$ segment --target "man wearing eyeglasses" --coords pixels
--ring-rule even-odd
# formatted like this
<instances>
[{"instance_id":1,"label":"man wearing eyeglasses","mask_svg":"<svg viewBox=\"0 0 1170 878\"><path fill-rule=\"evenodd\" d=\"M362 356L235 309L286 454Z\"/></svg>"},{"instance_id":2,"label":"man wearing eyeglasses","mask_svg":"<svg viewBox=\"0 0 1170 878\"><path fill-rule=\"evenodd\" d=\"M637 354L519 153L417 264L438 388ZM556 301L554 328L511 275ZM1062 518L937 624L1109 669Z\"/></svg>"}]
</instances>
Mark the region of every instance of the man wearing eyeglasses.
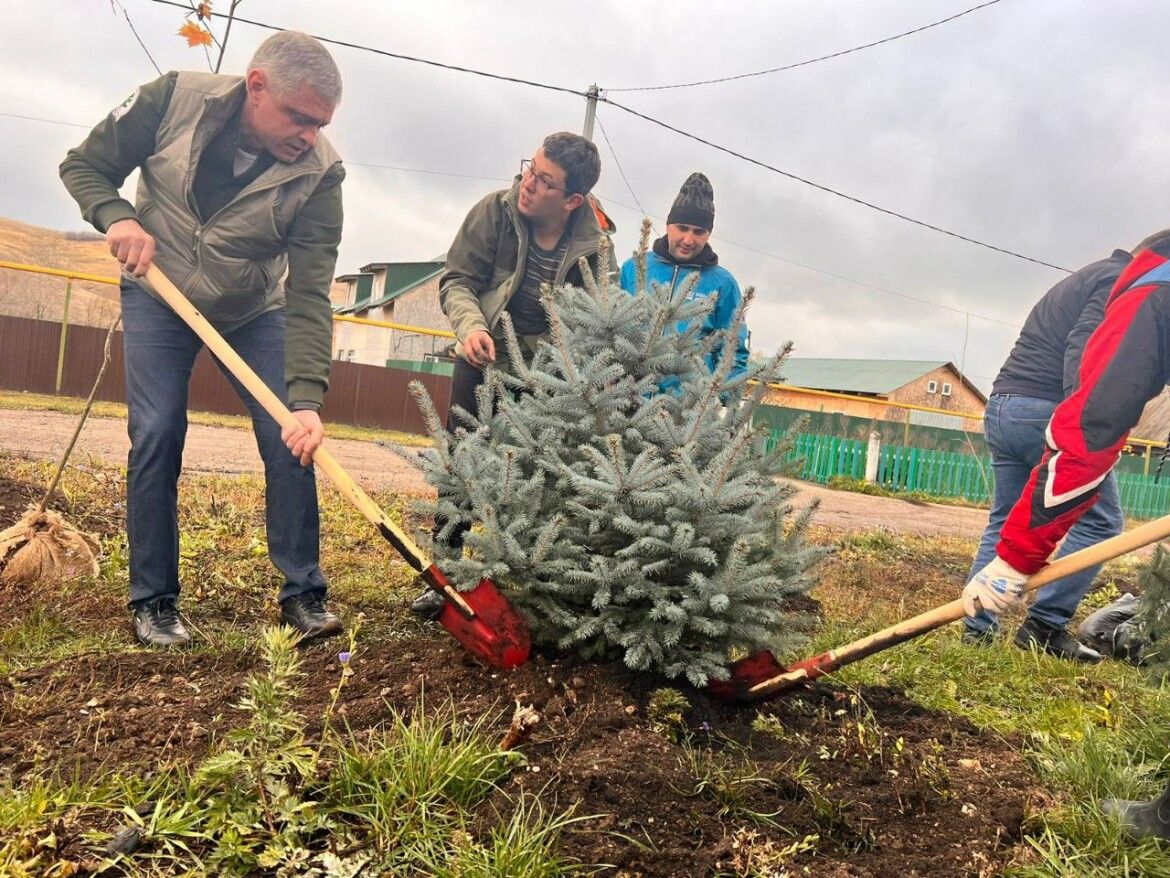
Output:
<instances>
[{"instance_id":1,"label":"man wearing eyeglasses","mask_svg":"<svg viewBox=\"0 0 1170 878\"><path fill-rule=\"evenodd\" d=\"M456 406L474 414L476 410L475 392L483 380L483 369L491 364L506 370L508 365L501 318L508 313L527 360L550 329L540 298L541 285L583 284L577 260L586 257L595 275L616 271L616 264L600 265L599 247L602 234L613 234L615 226L588 195L600 176L600 158L595 144L579 135L561 131L546 137L532 159L524 159L512 187L487 194L469 212L447 253L446 266L440 280L440 304L458 338L447 428L452 433L460 423L452 412ZM412 605L412 612L431 619L443 608L443 596L429 588ZM462 532L451 535L452 544L461 542Z\"/></svg>"}]
</instances>

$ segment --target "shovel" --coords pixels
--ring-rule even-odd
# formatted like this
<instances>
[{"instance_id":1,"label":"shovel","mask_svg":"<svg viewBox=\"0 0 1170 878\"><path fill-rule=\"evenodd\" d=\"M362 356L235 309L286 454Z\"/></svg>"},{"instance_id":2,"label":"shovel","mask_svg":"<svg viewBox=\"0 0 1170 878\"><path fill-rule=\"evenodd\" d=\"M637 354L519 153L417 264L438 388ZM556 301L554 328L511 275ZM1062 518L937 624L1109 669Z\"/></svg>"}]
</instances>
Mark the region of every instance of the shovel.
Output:
<instances>
[{"instance_id":1,"label":"shovel","mask_svg":"<svg viewBox=\"0 0 1170 878\"><path fill-rule=\"evenodd\" d=\"M837 670L852 663L962 618L965 614L961 600L956 600L839 648L798 662L786 668L777 661L770 651L762 650L734 663L729 681L708 683L708 689L714 697L728 701L749 702L763 699ZM1028 579L1024 585L1024 591L1033 591L1056 580L1170 537L1170 514L1058 559Z\"/></svg>"},{"instance_id":2,"label":"shovel","mask_svg":"<svg viewBox=\"0 0 1170 878\"><path fill-rule=\"evenodd\" d=\"M319 447L313 454L314 463L326 474L339 490L380 532L430 587L443 594L446 600L438 621L471 653L493 667L511 668L526 662L530 649L530 637L525 621L507 602L490 580L484 579L468 592L458 592L439 569L352 479L325 447ZM285 405L239 356L219 333L157 267L152 264L145 277L152 287L201 339L218 359L282 427L299 427L300 423Z\"/></svg>"}]
</instances>

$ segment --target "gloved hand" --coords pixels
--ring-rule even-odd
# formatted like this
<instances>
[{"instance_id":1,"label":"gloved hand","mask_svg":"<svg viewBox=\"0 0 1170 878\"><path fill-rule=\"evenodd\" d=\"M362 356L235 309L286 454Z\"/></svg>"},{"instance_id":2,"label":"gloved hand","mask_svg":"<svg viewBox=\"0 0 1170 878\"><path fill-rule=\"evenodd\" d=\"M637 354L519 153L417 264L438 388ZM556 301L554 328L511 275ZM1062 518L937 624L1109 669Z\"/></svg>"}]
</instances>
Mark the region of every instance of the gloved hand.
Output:
<instances>
[{"instance_id":1,"label":"gloved hand","mask_svg":"<svg viewBox=\"0 0 1170 878\"><path fill-rule=\"evenodd\" d=\"M1009 564L997 556L973 577L963 589L961 599L967 616L974 617L982 609L998 616L1023 600L1023 585L1029 576L1016 570Z\"/></svg>"}]
</instances>

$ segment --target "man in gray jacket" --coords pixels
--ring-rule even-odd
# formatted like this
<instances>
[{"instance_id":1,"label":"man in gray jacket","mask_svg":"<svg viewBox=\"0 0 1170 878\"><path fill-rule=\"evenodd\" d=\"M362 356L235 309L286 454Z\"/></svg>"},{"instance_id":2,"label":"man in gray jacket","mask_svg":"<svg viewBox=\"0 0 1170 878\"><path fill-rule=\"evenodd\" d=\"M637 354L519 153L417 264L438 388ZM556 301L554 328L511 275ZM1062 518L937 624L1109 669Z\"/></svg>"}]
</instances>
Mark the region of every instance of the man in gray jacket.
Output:
<instances>
[{"instance_id":1,"label":"man in gray jacket","mask_svg":"<svg viewBox=\"0 0 1170 878\"><path fill-rule=\"evenodd\" d=\"M272 390L289 404L301 426L284 432L235 379L228 377L250 411L266 474L267 542L270 557L286 578L279 596L282 620L308 638L340 634L341 622L325 608L326 581L319 567L319 519L312 456L325 434L319 413L328 382L331 345L331 311L328 295L342 229L342 161L319 131L330 121L342 93L337 65L319 42L301 33L281 32L267 39L257 50L244 77L174 71L140 88L109 114L61 164L60 176L87 220L106 235L110 250L123 266L121 293L130 449L127 490L127 528L130 556L130 600L136 636L144 644L171 647L191 640L179 616L177 488L185 436L188 381L201 341L154 293L142 277L153 262L173 280ZM117 190L134 169L141 170L135 204L122 199Z\"/></svg>"},{"instance_id":2,"label":"man in gray jacket","mask_svg":"<svg viewBox=\"0 0 1170 878\"><path fill-rule=\"evenodd\" d=\"M583 284L577 260L587 258L596 277L615 271L616 264L601 265L599 251L602 233L612 234L616 228L589 193L600 176L600 158L595 144L579 135L562 131L548 136L532 158L521 161L521 171L510 188L490 193L472 207L448 251L445 270L440 279L440 303L458 338L447 427L453 433L460 424L454 408L476 414L475 390L482 384L484 367L509 368L501 316L507 312L526 356L533 354L540 340L546 338L550 327L539 296L543 284ZM428 588L411 606L416 615L435 617L443 607L443 595ZM455 528L449 539L458 546L466 529ZM436 536L446 522L438 521Z\"/></svg>"}]
</instances>

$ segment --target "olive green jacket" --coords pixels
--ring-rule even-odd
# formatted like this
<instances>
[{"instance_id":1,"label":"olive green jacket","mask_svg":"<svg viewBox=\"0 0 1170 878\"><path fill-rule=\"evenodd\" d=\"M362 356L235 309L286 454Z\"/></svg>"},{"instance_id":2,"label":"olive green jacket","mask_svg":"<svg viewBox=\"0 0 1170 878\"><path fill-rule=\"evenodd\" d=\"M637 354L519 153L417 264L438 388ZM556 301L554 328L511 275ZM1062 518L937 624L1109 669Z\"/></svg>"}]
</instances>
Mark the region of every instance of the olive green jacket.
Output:
<instances>
[{"instance_id":1,"label":"olive green jacket","mask_svg":"<svg viewBox=\"0 0 1170 878\"><path fill-rule=\"evenodd\" d=\"M290 402L320 402L327 387L332 347L332 313L328 295L335 265L342 224L340 184L344 174L339 157L324 137L294 164L275 162L212 217L199 217L192 188L202 152L238 111L245 97L243 77L201 73L171 73L141 88L93 130L82 144L69 152L61 167L62 180L82 209L83 216L102 232L119 219L135 218L156 241L155 262L220 332L230 332L265 312L286 308L286 375ZM131 206L116 190L134 168L141 169L135 205ZM133 280L153 294L144 279Z\"/></svg>"},{"instance_id":2,"label":"olive green jacket","mask_svg":"<svg viewBox=\"0 0 1170 878\"><path fill-rule=\"evenodd\" d=\"M500 338L499 323L509 301L522 283L529 243L528 224L517 209L518 179L511 188L490 193L472 207L447 253L445 269L440 278L440 304L460 343L474 331L485 330ZM571 214L572 231L566 254L555 275L554 284L583 284L577 260L586 257L595 276L612 274L616 269L611 247L609 264L599 271L599 249L602 235L614 232L611 222L604 234L589 200Z\"/></svg>"}]
</instances>

